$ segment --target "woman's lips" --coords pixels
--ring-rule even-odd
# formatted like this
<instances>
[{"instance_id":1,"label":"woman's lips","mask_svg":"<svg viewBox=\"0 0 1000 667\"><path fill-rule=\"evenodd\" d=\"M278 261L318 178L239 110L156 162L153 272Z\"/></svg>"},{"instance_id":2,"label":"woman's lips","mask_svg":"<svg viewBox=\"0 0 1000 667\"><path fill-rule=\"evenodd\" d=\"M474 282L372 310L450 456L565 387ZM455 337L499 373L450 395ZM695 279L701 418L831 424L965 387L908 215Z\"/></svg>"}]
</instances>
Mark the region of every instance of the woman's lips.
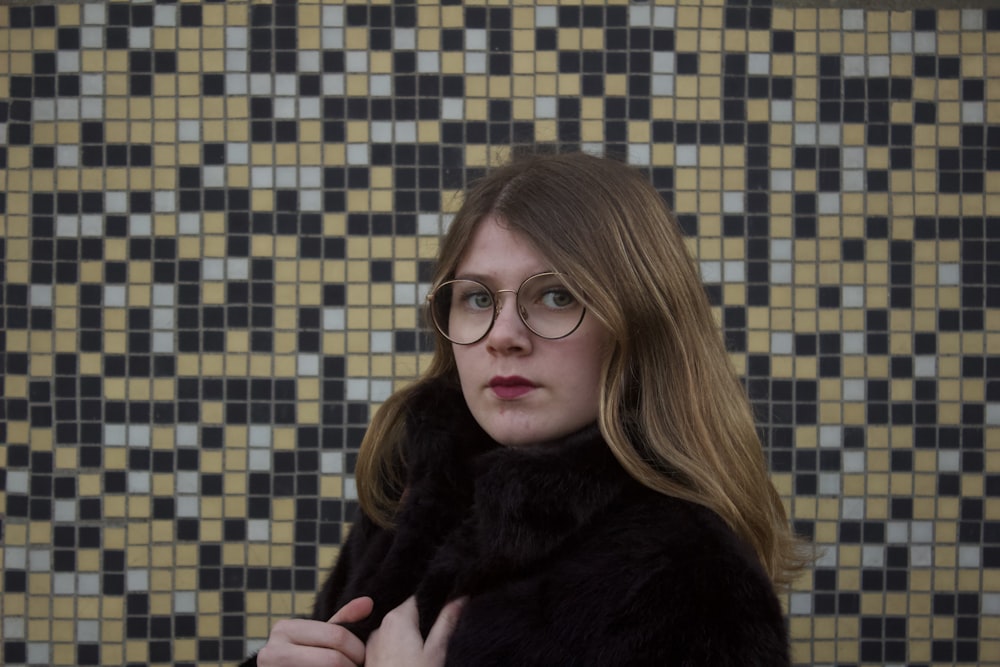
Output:
<instances>
[{"instance_id":1,"label":"woman's lips","mask_svg":"<svg viewBox=\"0 0 1000 667\"><path fill-rule=\"evenodd\" d=\"M510 400L518 398L534 390L536 386L534 383L520 376L509 376L505 377L497 376L490 380L489 386L495 395L499 398L505 400Z\"/></svg>"}]
</instances>

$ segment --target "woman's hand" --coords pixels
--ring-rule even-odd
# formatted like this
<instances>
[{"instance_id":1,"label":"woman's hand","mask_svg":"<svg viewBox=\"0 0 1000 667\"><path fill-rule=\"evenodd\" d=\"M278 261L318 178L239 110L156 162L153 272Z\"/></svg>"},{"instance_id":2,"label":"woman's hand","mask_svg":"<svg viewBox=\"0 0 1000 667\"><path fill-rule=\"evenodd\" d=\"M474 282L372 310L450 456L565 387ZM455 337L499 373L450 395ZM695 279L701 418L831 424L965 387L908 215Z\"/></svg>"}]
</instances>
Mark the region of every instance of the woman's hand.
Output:
<instances>
[{"instance_id":1,"label":"woman's hand","mask_svg":"<svg viewBox=\"0 0 1000 667\"><path fill-rule=\"evenodd\" d=\"M386 615L380 627L370 636L366 648L368 667L440 667L445 661L447 645L461 614L464 598L452 601L443 608L435 622L425 643L420 633L416 600L412 596L401 605Z\"/></svg>"},{"instance_id":2,"label":"woman's hand","mask_svg":"<svg viewBox=\"0 0 1000 667\"><path fill-rule=\"evenodd\" d=\"M358 667L365 663L366 646L359 638L337 623L361 621L372 612L373 604L372 598L362 597L348 602L327 622L297 619L283 620L274 625L267 643L257 654L257 667Z\"/></svg>"}]
</instances>

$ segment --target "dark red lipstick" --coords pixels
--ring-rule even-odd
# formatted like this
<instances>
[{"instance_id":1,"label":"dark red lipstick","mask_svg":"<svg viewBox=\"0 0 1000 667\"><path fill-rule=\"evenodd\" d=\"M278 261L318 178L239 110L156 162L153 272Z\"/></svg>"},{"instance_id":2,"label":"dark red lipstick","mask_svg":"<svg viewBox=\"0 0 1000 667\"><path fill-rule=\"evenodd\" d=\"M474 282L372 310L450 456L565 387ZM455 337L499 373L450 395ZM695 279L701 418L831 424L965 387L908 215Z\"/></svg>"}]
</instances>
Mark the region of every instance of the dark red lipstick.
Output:
<instances>
[{"instance_id":1,"label":"dark red lipstick","mask_svg":"<svg viewBox=\"0 0 1000 667\"><path fill-rule=\"evenodd\" d=\"M520 397L535 389L537 385L523 377L517 376L495 376L489 381L489 386L497 397L504 400L512 400Z\"/></svg>"}]
</instances>

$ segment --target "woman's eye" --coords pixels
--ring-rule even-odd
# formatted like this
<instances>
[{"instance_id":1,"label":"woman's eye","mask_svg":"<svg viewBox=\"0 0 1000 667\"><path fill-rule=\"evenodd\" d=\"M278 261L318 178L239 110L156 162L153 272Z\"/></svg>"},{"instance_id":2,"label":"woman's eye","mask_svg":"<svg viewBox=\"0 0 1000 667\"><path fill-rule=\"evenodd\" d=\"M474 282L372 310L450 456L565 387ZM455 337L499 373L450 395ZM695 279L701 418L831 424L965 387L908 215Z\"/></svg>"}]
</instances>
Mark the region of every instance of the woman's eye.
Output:
<instances>
[{"instance_id":1,"label":"woman's eye","mask_svg":"<svg viewBox=\"0 0 1000 667\"><path fill-rule=\"evenodd\" d=\"M465 295L462 300L467 306L476 309L488 309L492 308L493 304L491 295L487 292L479 291L477 292L471 292Z\"/></svg>"},{"instance_id":2,"label":"woman's eye","mask_svg":"<svg viewBox=\"0 0 1000 667\"><path fill-rule=\"evenodd\" d=\"M542 301L545 306L552 308L565 308L571 306L575 303L575 299L569 291L564 289L551 289L542 294Z\"/></svg>"}]
</instances>

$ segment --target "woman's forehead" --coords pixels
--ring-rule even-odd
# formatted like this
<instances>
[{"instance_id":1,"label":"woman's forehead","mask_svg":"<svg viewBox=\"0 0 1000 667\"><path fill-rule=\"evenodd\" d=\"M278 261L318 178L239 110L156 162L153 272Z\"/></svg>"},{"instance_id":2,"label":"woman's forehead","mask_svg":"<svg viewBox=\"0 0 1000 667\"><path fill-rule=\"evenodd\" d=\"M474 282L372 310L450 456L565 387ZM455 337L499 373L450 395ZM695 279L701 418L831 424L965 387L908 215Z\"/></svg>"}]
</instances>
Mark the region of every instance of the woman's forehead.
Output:
<instances>
[{"instance_id":1,"label":"woman's forehead","mask_svg":"<svg viewBox=\"0 0 1000 667\"><path fill-rule=\"evenodd\" d=\"M533 274L553 270L551 263L529 238L493 216L487 216L477 225L461 255L455 268L456 276L464 277L464 274L476 274L484 277L507 276L521 272L526 277Z\"/></svg>"}]
</instances>

